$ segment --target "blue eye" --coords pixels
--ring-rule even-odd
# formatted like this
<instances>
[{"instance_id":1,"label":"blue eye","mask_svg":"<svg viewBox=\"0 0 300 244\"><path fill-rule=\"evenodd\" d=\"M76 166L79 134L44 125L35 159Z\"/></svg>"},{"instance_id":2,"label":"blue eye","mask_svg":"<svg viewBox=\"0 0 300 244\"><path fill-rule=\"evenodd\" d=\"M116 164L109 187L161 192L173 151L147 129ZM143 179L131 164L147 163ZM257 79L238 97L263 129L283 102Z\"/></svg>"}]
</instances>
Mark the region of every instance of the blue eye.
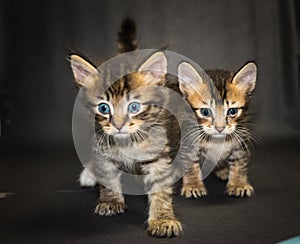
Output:
<instances>
[{"instance_id":1,"label":"blue eye","mask_svg":"<svg viewBox=\"0 0 300 244\"><path fill-rule=\"evenodd\" d=\"M110 108L108 104L104 103L100 103L98 106L98 111L102 114L109 114L110 112Z\"/></svg>"},{"instance_id":2,"label":"blue eye","mask_svg":"<svg viewBox=\"0 0 300 244\"><path fill-rule=\"evenodd\" d=\"M236 108L231 108L227 111L227 115L231 117L235 117L237 115L238 111L238 109Z\"/></svg>"},{"instance_id":3,"label":"blue eye","mask_svg":"<svg viewBox=\"0 0 300 244\"><path fill-rule=\"evenodd\" d=\"M134 102L130 103L128 107L128 111L132 113L136 113L140 111L141 107L141 104L137 102Z\"/></svg>"},{"instance_id":4,"label":"blue eye","mask_svg":"<svg viewBox=\"0 0 300 244\"><path fill-rule=\"evenodd\" d=\"M208 117L212 115L210 114L212 114L210 109L206 108L201 108L200 111L203 116Z\"/></svg>"}]
</instances>

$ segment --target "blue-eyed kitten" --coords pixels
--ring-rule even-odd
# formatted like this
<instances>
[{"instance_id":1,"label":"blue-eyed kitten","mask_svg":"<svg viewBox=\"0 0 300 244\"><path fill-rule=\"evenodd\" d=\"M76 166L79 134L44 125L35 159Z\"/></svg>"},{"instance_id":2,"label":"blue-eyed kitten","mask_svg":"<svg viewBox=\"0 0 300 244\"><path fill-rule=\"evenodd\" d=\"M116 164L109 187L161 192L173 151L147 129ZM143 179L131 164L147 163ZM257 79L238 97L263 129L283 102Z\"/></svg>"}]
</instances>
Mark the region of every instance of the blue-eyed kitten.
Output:
<instances>
[{"instance_id":1,"label":"blue-eyed kitten","mask_svg":"<svg viewBox=\"0 0 300 244\"><path fill-rule=\"evenodd\" d=\"M137 72L127 75L116 81L104 92L100 92L103 84L110 81L101 80L99 72L92 63L77 55L71 55L71 65L76 83L81 87L83 95L87 102L86 109L91 111L95 116L95 124L97 139L92 159L88 162L80 177L80 181L83 186L90 186L100 183L100 198L95 210L98 215L110 216L123 213L126 207L121 184L121 172L127 172L131 174L144 175L144 181L147 188L149 206L148 231L152 236L168 237L179 234L182 229L181 223L176 218L173 210L172 199L172 187L168 184L173 174L171 167L172 157L172 151L176 151L179 143L173 143L179 140L177 135L174 131L179 131L178 124L163 105L168 102L168 97L160 88L165 85L165 78L167 71L167 60L163 52L156 52L147 59L139 68ZM125 20L119 33L118 53L132 51L136 48L135 31L134 24L129 20ZM154 144L149 136L154 129L164 130L166 137L166 142L162 148Z\"/></svg>"},{"instance_id":2,"label":"blue-eyed kitten","mask_svg":"<svg viewBox=\"0 0 300 244\"><path fill-rule=\"evenodd\" d=\"M228 180L226 187L226 192L231 196L250 196L254 193L254 189L248 181L248 165L250 156L249 149L249 143L252 137L248 124L250 118L248 105L256 83L257 67L253 62L249 62L236 73L222 70L206 70L217 89L218 96L213 95L214 90L209 85L209 83L205 83L193 66L186 62L182 62L178 68L178 74L181 92L183 93L187 101L193 109L198 120L199 126L193 133L195 138L195 143L198 144L199 152L192 167L183 178L183 184L181 194L186 197L197 197L207 195L207 191L202 181L201 172L199 165L202 165L208 155L208 151L212 150L221 156L217 162L211 162L217 164L214 172L216 176L223 180ZM207 158L208 162L211 159Z\"/></svg>"}]
</instances>

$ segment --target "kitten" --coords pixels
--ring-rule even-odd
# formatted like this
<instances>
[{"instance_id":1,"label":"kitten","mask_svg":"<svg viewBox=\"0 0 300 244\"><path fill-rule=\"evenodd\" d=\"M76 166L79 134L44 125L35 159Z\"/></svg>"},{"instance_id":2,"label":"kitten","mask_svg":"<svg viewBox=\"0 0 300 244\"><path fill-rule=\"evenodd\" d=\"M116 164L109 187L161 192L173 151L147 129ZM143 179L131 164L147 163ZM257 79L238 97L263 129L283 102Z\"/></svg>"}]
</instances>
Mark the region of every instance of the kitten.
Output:
<instances>
[{"instance_id":1,"label":"kitten","mask_svg":"<svg viewBox=\"0 0 300 244\"><path fill-rule=\"evenodd\" d=\"M235 74L231 72L222 70L206 70L207 74L211 77L219 95L218 98L214 96L212 87L205 83L193 66L186 62L182 62L178 67L178 74L181 92L183 93L187 101L193 109L198 120L199 124L197 131L193 131L196 142L199 146L199 152L192 167L183 178L183 184L181 194L186 197L198 197L207 195L207 191L202 181L201 172L198 164L203 165L204 160L211 160L219 162L210 162L217 165L214 171L215 175L222 180L228 180L226 187L226 192L231 196L251 196L255 191L248 181L247 170L250 154L248 149L251 137L251 132L248 126L249 118L249 111L248 107L251 95L255 87L257 72L257 67L253 62L249 62L244 66ZM210 155L220 155L219 159L206 158L209 150L213 150Z\"/></svg>"},{"instance_id":2,"label":"kitten","mask_svg":"<svg viewBox=\"0 0 300 244\"><path fill-rule=\"evenodd\" d=\"M172 204L172 188L168 183L172 175L171 166L172 159L171 155L178 149L179 141L178 135L172 130L179 131L178 123L167 110L163 108L168 101L168 95L163 92L161 88L166 82L167 60L163 52L158 51L150 56L139 68L137 72L127 75L113 83L104 93L100 93L101 87L109 82L100 78L101 74L92 63L77 55L70 56L72 70L77 84L81 87L84 97L87 101L86 109L91 110L95 117L95 128L97 136L97 145L95 145L92 159L87 164L80 177L81 185L91 186L99 182L100 192L99 202L96 207L95 212L100 215L111 216L122 213L126 210L125 201L120 180L120 171L136 174L144 175L144 181L147 187L149 205L148 228L149 235L167 237L179 234L182 230L181 224L175 217ZM123 22L119 36L118 49L119 53L135 50L137 45L135 37L135 27L133 22L127 19ZM152 143L148 133L155 128L163 129L167 137L163 149ZM135 155L143 155L141 159Z\"/></svg>"}]
</instances>

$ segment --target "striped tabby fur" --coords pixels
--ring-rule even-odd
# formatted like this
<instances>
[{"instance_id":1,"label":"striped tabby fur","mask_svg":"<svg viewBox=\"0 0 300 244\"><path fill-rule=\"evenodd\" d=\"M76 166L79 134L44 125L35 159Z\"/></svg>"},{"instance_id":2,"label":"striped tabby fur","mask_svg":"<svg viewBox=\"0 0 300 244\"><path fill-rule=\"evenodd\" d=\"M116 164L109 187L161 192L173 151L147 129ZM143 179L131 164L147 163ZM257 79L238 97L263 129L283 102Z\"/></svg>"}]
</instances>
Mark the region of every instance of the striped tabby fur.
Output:
<instances>
[{"instance_id":1,"label":"striped tabby fur","mask_svg":"<svg viewBox=\"0 0 300 244\"><path fill-rule=\"evenodd\" d=\"M80 86L87 101L87 106L95 115L95 124L98 142L95 146L93 157L81 175L81 184L86 185L94 185L97 181L100 185L100 198L95 210L97 214L108 216L119 214L124 212L126 208L125 202L120 181L120 171L136 174L145 175L144 180L148 187L149 214L148 221L148 232L154 236L168 237L179 234L182 229L180 222L175 217L172 204L172 186L165 186L170 182L173 173L170 168L173 155L178 148L179 143L178 128L177 122L163 106L168 102L168 96L161 91L159 87L165 85L165 78L167 66L166 56L161 52L156 52L143 63L137 72L126 76L117 81L102 94L98 92L105 81L98 81L99 74L94 65L77 55L71 55L71 65L76 82ZM122 25L119 35L118 51L122 53L136 49L135 27L133 22L127 19ZM150 130L162 127L167 136L167 142L163 148L159 148L151 142L148 135ZM135 113L129 112L129 105L136 101L141 107L139 111ZM150 70L152 65L160 69L158 73L143 71ZM109 104L110 113L101 113L100 104L105 104L102 108L105 112ZM146 93L142 88L153 85L157 87L148 88ZM136 155L143 155L143 159L138 159ZM108 189L104 185L111 185ZM157 155L154 159L152 155ZM128 108L125 112L124 107ZM94 179L88 174L90 173Z\"/></svg>"},{"instance_id":2,"label":"striped tabby fur","mask_svg":"<svg viewBox=\"0 0 300 244\"><path fill-rule=\"evenodd\" d=\"M251 95L254 89L256 81L256 65L250 61L235 74L231 72L222 70L207 70L207 73L211 78L217 89L216 93L220 96L214 97L210 86L202 80L199 74L190 64L184 62L179 65L178 70L180 89L187 101L194 110L199 123L199 127L191 131L191 135L194 139L199 148L198 156L195 160L194 165L184 177L181 194L186 197L198 197L208 195L201 178L201 172L199 168L199 161L201 166L207 155L209 150L213 150L216 154L220 153L220 158L218 162L214 171L215 175L223 180L228 180L226 188L227 193L231 196L251 196L254 192L253 188L248 181L247 170L250 155L249 150L249 145L250 141L253 137L248 125L250 116L248 107Z\"/></svg>"}]
</instances>

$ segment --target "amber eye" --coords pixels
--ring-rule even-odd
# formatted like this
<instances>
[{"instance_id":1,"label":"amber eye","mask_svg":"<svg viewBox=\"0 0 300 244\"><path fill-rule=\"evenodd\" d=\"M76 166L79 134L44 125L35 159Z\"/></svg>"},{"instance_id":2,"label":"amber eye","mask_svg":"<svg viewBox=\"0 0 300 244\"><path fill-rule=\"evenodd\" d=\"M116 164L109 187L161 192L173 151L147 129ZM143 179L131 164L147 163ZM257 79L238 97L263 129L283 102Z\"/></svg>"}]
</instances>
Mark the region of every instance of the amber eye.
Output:
<instances>
[{"instance_id":1,"label":"amber eye","mask_svg":"<svg viewBox=\"0 0 300 244\"><path fill-rule=\"evenodd\" d=\"M237 115L238 111L238 109L236 108L230 108L227 112L227 116L231 117L235 117Z\"/></svg>"},{"instance_id":2,"label":"amber eye","mask_svg":"<svg viewBox=\"0 0 300 244\"><path fill-rule=\"evenodd\" d=\"M203 116L207 117L211 116L212 113L210 109L206 108L201 108L200 111Z\"/></svg>"}]
</instances>

